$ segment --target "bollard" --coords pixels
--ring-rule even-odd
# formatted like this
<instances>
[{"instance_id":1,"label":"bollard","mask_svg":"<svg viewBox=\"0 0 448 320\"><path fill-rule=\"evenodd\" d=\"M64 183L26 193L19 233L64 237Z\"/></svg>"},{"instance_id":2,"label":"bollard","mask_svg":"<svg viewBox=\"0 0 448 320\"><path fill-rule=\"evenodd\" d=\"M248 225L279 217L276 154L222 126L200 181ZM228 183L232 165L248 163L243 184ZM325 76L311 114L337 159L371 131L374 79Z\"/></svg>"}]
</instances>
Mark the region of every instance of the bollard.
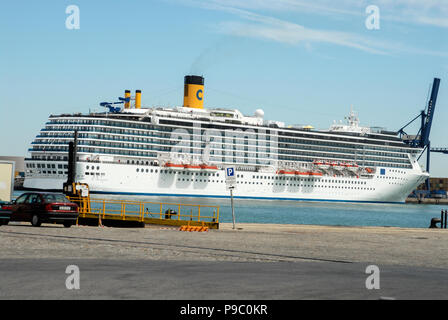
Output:
<instances>
[{"instance_id":1,"label":"bollard","mask_svg":"<svg viewBox=\"0 0 448 320\"><path fill-rule=\"evenodd\" d=\"M437 223L441 223L441 220L438 218L432 218L430 224L429 228L438 228L437 225ZM439 227L442 228L442 225Z\"/></svg>"},{"instance_id":2,"label":"bollard","mask_svg":"<svg viewBox=\"0 0 448 320\"><path fill-rule=\"evenodd\" d=\"M443 228L447 229L446 228L446 222L447 218L446 220L447 216L448 210L445 210L445 217L443 218L445 218L443 226Z\"/></svg>"},{"instance_id":3,"label":"bollard","mask_svg":"<svg viewBox=\"0 0 448 320\"><path fill-rule=\"evenodd\" d=\"M441 210L440 226L441 229L443 229L444 225L444 212L445 211Z\"/></svg>"}]
</instances>

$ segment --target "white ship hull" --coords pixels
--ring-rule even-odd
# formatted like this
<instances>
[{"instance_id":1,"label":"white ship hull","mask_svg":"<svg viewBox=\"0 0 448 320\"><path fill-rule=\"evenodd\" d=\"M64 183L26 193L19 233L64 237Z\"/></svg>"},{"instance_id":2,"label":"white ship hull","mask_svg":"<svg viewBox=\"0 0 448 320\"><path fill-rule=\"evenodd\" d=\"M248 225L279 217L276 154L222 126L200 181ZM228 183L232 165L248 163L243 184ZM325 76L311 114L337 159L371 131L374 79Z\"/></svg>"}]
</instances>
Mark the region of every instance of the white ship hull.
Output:
<instances>
[{"instance_id":1,"label":"white ship hull","mask_svg":"<svg viewBox=\"0 0 448 320\"><path fill-rule=\"evenodd\" d=\"M421 171L417 164L413 169L386 169L385 175L374 175L368 178L354 176L350 177L339 176L301 177L279 175L275 173L257 172L237 172L237 185L233 195L237 198L276 200L333 201L356 202L392 203L404 203L408 195L427 178L428 174ZM88 184L92 193L122 194L131 195L164 196L213 197L219 198L229 197L229 192L226 187L224 170L219 170L213 173L201 171L192 173L187 171L166 169L161 167L121 164L94 163L94 167L88 163L77 163L77 181ZM31 176L26 178L24 184L25 188L45 190L62 190L62 185L67 179L64 174L57 177ZM96 168L93 170L86 170L87 166Z\"/></svg>"}]
</instances>

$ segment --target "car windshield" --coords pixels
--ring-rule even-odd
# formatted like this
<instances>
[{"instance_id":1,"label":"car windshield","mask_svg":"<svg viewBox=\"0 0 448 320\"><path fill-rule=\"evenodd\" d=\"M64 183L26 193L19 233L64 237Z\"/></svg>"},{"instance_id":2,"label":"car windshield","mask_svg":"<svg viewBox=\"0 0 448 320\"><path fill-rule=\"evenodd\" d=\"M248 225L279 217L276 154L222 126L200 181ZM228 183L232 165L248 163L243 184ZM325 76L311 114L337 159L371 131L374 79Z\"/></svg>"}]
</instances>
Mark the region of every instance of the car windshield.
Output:
<instances>
[{"instance_id":1,"label":"car windshield","mask_svg":"<svg viewBox=\"0 0 448 320\"><path fill-rule=\"evenodd\" d=\"M21 196L17 198L15 202L18 204L24 203L24 202L26 199L28 195L29 194L25 194L21 195Z\"/></svg>"},{"instance_id":2,"label":"car windshield","mask_svg":"<svg viewBox=\"0 0 448 320\"><path fill-rule=\"evenodd\" d=\"M64 195L60 194L47 194L43 195L45 202L59 202L68 203L70 202Z\"/></svg>"}]
</instances>

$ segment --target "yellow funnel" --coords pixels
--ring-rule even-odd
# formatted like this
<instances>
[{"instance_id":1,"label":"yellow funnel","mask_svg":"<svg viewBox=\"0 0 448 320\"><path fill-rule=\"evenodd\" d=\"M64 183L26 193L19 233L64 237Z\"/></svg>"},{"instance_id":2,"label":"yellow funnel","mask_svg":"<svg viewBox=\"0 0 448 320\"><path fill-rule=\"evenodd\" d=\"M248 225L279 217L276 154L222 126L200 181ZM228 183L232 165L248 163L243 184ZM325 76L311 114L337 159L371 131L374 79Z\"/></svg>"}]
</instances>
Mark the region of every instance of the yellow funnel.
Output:
<instances>
[{"instance_id":1,"label":"yellow funnel","mask_svg":"<svg viewBox=\"0 0 448 320\"><path fill-rule=\"evenodd\" d=\"M136 90L135 97L135 107L136 109L140 109L141 107L141 90Z\"/></svg>"},{"instance_id":2,"label":"yellow funnel","mask_svg":"<svg viewBox=\"0 0 448 320\"><path fill-rule=\"evenodd\" d=\"M203 109L204 89L204 78L200 76L188 75L190 76L185 76L184 87L184 107L195 108Z\"/></svg>"},{"instance_id":3,"label":"yellow funnel","mask_svg":"<svg viewBox=\"0 0 448 320\"><path fill-rule=\"evenodd\" d=\"M125 98L130 98L131 96L131 91L129 90L125 90ZM126 109L130 107L130 100L129 102L125 102L124 105L124 106Z\"/></svg>"}]
</instances>

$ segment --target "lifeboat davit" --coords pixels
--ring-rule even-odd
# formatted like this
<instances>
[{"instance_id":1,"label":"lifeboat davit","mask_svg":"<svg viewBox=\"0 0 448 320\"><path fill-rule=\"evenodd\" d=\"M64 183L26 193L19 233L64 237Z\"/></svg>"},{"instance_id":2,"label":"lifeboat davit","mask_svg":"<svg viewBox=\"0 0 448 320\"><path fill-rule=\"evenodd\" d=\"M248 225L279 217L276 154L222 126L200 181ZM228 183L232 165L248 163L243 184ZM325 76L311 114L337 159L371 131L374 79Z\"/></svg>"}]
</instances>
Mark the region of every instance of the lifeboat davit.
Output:
<instances>
[{"instance_id":1,"label":"lifeboat davit","mask_svg":"<svg viewBox=\"0 0 448 320\"><path fill-rule=\"evenodd\" d=\"M350 163L346 165L348 170L355 172L359 169L359 167L356 163L350 164Z\"/></svg>"},{"instance_id":2,"label":"lifeboat davit","mask_svg":"<svg viewBox=\"0 0 448 320\"><path fill-rule=\"evenodd\" d=\"M330 168L331 164L330 162L326 161L315 160L314 162L313 160L313 164L319 168L319 169L323 169L325 170Z\"/></svg>"},{"instance_id":3,"label":"lifeboat davit","mask_svg":"<svg viewBox=\"0 0 448 320\"><path fill-rule=\"evenodd\" d=\"M337 162L333 162L329 165L335 170L342 170L346 167L341 163Z\"/></svg>"}]
</instances>

